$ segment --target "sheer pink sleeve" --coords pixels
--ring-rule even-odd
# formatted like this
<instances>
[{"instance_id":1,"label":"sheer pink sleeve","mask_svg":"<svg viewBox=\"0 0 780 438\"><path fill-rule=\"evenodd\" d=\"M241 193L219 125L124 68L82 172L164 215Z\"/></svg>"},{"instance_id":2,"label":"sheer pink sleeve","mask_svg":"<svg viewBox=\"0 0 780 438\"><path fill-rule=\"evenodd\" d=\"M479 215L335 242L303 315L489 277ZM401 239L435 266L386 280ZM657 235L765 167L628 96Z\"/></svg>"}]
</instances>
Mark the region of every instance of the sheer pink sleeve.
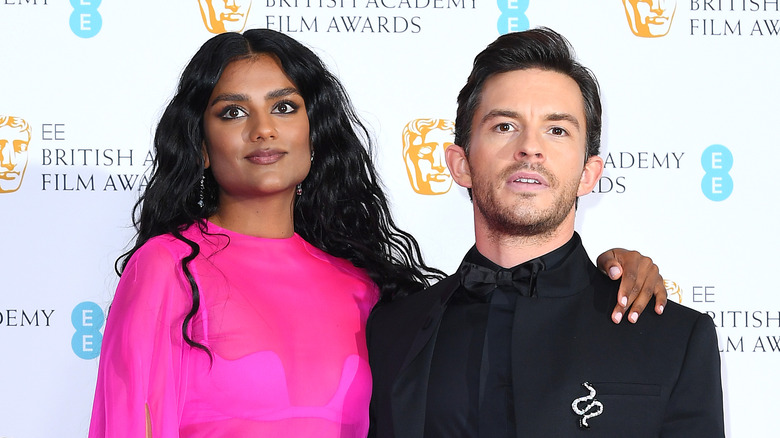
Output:
<instances>
[{"instance_id":1,"label":"sheer pink sleeve","mask_svg":"<svg viewBox=\"0 0 780 438\"><path fill-rule=\"evenodd\" d=\"M90 438L146 437L146 410L148 405L153 438L179 437L180 401L184 399L182 382L186 381L186 358L191 348L182 348L183 341L181 333L183 319L191 306L191 291L179 266L181 257L171 253L175 246L169 241L154 238L135 253L123 273L108 315L102 346L98 377L89 433Z\"/></svg>"}]
</instances>

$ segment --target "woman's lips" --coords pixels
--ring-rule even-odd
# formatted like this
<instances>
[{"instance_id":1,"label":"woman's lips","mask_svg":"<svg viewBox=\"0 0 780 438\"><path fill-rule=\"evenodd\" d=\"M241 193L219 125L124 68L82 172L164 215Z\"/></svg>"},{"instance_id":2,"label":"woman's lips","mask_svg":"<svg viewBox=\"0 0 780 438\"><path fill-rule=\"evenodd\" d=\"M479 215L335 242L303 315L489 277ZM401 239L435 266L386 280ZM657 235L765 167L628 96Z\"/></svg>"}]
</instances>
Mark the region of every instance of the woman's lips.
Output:
<instances>
[{"instance_id":1,"label":"woman's lips","mask_svg":"<svg viewBox=\"0 0 780 438\"><path fill-rule=\"evenodd\" d=\"M272 150L264 150L256 151L247 156L246 159L247 159L254 163L263 165L272 164L277 162L286 155L286 152L270 149Z\"/></svg>"}]
</instances>

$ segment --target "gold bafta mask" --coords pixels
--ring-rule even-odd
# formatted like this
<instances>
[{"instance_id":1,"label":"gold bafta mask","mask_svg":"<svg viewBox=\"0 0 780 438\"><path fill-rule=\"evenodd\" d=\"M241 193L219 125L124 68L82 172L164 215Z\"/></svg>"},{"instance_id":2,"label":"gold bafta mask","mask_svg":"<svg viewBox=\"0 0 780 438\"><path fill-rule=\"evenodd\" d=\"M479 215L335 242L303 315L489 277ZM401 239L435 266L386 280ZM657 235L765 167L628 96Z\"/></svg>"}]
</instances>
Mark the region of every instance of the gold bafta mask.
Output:
<instances>
[{"instance_id":1,"label":"gold bafta mask","mask_svg":"<svg viewBox=\"0 0 780 438\"><path fill-rule=\"evenodd\" d=\"M446 164L444 150L453 143L454 133L454 124L451 120L437 119L414 119L403 128L403 156L411 186L415 192L426 195L437 195L446 193L450 190L452 183L452 178Z\"/></svg>"},{"instance_id":2,"label":"gold bafta mask","mask_svg":"<svg viewBox=\"0 0 780 438\"><path fill-rule=\"evenodd\" d=\"M667 292L668 300L673 300L679 303L682 303L683 299L681 287L677 283L673 281L664 279L664 286Z\"/></svg>"},{"instance_id":3,"label":"gold bafta mask","mask_svg":"<svg viewBox=\"0 0 780 438\"><path fill-rule=\"evenodd\" d=\"M252 0L199 0L200 9L204 25L211 32L217 34L228 32L240 32L244 29L252 2Z\"/></svg>"},{"instance_id":4,"label":"gold bafta mask","mask_svg":"<svg viewBox=\"0 0 780 438\"><path fill-rule=\"evenodd\" d=\"M676 9L676 0L623 0L625 10L629 25L633 33L637 36L651 38L664 36L669 32Z\"/></svg>"},{"instance_id":5,"label":"gold bafta mask","mask_svg":"<svg viewBox=\"0 0 780 438\"><path fill-rule=\"evenodd\" d=\"M28 148L31 137L31 129L29 125L25 120L18 117L8 116L0 116L0 193L9 193L18 190L21 185L28 162Z\"/></svg>"}]
</instances>

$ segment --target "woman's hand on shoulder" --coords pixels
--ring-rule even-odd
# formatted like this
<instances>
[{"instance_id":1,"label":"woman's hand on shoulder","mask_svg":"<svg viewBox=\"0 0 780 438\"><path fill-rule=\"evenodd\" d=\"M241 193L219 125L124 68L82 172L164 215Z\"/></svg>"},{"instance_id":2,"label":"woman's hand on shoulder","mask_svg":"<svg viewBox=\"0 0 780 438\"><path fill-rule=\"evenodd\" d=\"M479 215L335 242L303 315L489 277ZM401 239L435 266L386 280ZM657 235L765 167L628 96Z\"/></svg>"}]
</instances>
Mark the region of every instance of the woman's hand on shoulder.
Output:
<instances>
[{"instance_id":1,"label":"woman's hand on shoulder","mask_svg":"<svg viewBox=\"0 0 780 438\"><path fill-rule=\"evenodd\" d=\"M666 305L667 295L663 279L659 272L658 266L648 257L644 256L638 252L619 248L615 248L602 253L597 260L597 264L600 270L614 280L621 279L617 299L617 303L612 313L612 320L617 324L627 315L630 322L635 323L651 299L655 296L655 312L660 315Z\"/></svg>"}]
</instances>

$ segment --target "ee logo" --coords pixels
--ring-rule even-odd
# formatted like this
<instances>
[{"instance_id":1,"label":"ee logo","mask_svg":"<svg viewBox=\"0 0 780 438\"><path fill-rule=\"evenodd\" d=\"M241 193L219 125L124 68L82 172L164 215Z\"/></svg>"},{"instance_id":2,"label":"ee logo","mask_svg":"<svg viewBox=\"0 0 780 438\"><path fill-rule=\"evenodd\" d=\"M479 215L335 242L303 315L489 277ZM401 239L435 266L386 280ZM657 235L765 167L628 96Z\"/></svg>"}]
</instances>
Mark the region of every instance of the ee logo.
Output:
<instances>
[{"instance_id":1,"label":"ee logo","mask_svg":"<svg viewBox=\"0 0 780 438\"><path fill-rule=\"evenodd\" d=\"M733 181L729 173L733 165L733 156L729 149L722 145L714 144L705 149L702 155L701 163L705 173L701 183L701 187L704 194L707 198L713 201L722 201L728 198L731 194L733 190Z\"/></svg>"},{"instance_id":2,"label":"ee logo","mask_svg":"<svg viewBox=\"0 0 780 438\"><path fill-rule=\"evenodd\" d=\"M102 339L102 334L99 330L103 327L105 320L105 316L103 311L96 303L87 301L79 304L74 308L71 317L72 324L76 330L72 338L72 348L75 354L79 357L86 360L97 358L100 354Z\"/></svg>"},{"instance_id":3,"label":"ee logo","mask_svg":"<svg viewBox=\"0 0 780 438\"><path fill-rule=\"evenodd\" d=\"M95 36L102 28L102 18L98 10L102 0L70 0L70 3L74 9L70 16L69 22L71 29L76 36L83 38L90 38Z\"/></svg>"},{"instance_id":4,"label":"ee logo","mask_svg":"<svg viewBox=\"0 0 780 438\"><path fill-rule=\"evenodd\" d=\"M497 27L499 34L503 35L511 32L528 30L530 26L529 21L525 13L529 6L530 0L496 0L501 14L497 23Z\"/></svg>"}]
</instances>

